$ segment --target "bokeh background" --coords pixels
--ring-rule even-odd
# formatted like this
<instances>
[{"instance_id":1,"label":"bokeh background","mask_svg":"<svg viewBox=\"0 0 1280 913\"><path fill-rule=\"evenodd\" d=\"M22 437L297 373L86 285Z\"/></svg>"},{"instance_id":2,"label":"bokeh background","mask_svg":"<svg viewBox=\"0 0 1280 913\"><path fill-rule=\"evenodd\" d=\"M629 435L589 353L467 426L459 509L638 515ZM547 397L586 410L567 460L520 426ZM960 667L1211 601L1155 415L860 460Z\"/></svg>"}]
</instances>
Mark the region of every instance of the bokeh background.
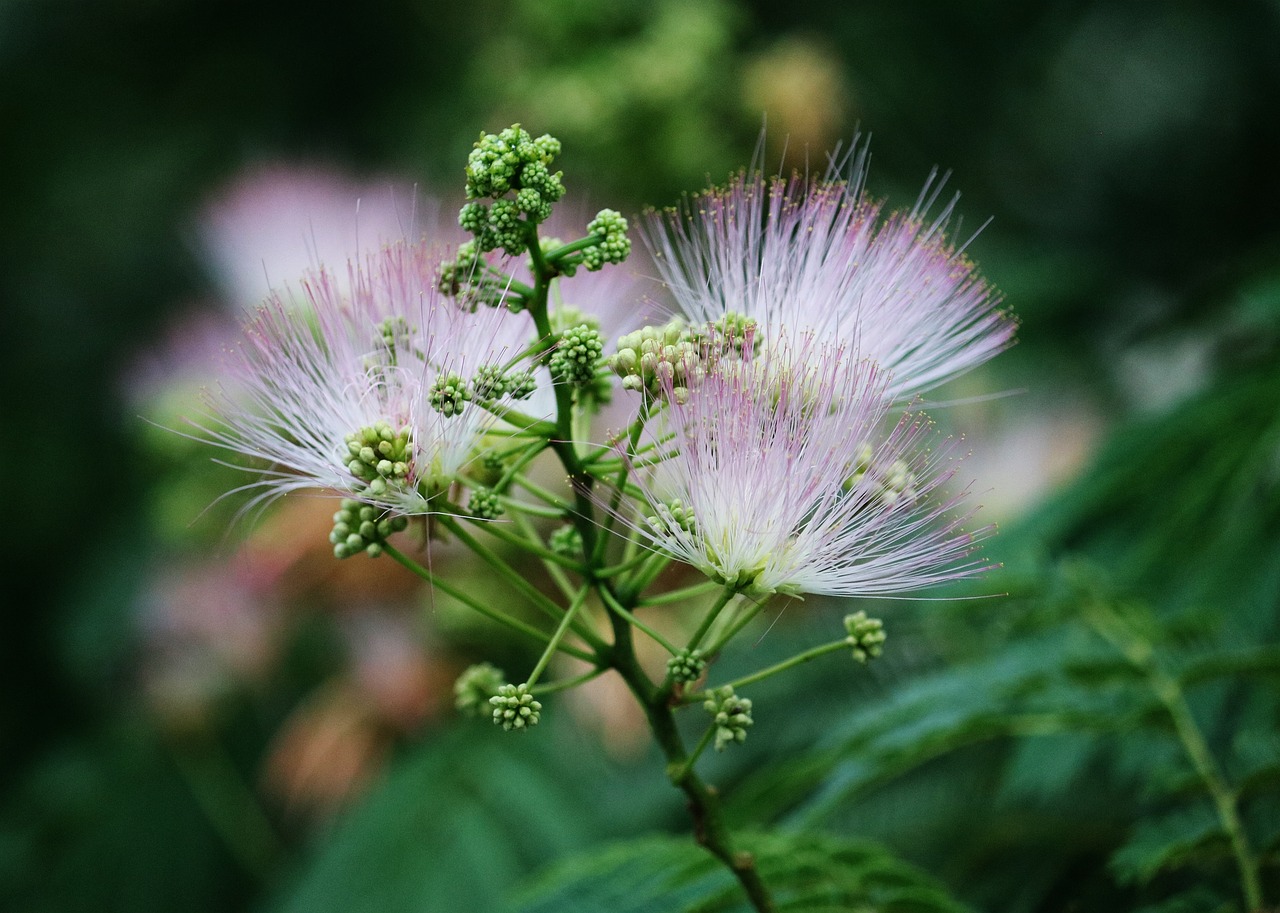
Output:
<instances>
[{"instance_id":1,"label":"bokeh background","mask_svg":"<svg viewBox=\"0 0 1280 913\"><path fill-rule=\"evenodd\" d=\"M938 420L969 440L968 471L1001 533L988 550L1007 565L990 600L881 606L896 650L871 672L831 666L760 692L754 746L714 768L739 822L878 841L964 903L992 910L1244 909L1232 848L1160 682L1171 676L1238 807L1270 904L1280 903L1277 607L1280 571L1280 6L1269 2L835 3L818 0L532 0L312 2L2 0L0 14L0 291L4 309L3 471L12 486L1 548L8 569L0 635L0 905L19 911L496 910L554 863L600 842L687 828L624 696L601 687L565 704L557 722L516 744L453 715L451 680L471 660L490 657L515 669L537 658L379 563L333 561L325 541L331 505L302 499L232 528L236 499L212 502L240 478L193 443L156 425L179 425L238 311L315 259L344 257L363 236L448 223L473 138L516 121L563 139L566 183L581 208L665 206L752 161L818 164L860 130L872 135L871 192L908 207L934 167L949 171L970 252L1022 322L1017 347L946 391ZM783 612L748 664L786 655L845 609L815 601ZM572 866L540 890L580 891Z\"/></svg>"}]
</instances>

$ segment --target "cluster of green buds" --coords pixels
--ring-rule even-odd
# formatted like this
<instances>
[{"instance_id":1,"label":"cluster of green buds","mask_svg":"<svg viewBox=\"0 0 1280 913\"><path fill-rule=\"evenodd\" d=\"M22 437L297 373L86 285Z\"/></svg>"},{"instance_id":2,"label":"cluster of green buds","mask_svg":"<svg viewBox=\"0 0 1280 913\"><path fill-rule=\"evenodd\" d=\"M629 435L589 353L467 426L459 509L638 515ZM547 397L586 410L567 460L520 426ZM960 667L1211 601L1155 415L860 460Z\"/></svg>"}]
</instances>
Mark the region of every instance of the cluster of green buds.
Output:
<instances>
[{"instance_id":1,"label":"cluster of green buds","mask_svg":"<svg viewBox=\"0 0 1280 913\"><path fill-rule=\"evenodd\" d=\"M695 681L702 675L706 668L707 662L701 650L684 648L667 661L668 674L674 682L687 684Z\"/></svg>"},{"instance_id":2,"label":"cluster of green buds","mask_svg":"<svg viewBox=\"0 0 1280 913\"><path fill-rule=\"evenodd\" d=\"M496 134L482 134L469 155L466 170L466 194L469 201L460 211L459 225L475 236L479 251L486 252L501 248L511 256L524 252L532 235L530 226L543 222L550 216L553 204L563 197L562 172L551 172L550 167L561 148L560 142L549 134L534 138L517 124ZM480 201L492 199L491 204Z\"/></svg>"},{"instance_id":3,"label":"cluster of green buds","mask_svg":"<svg viewBox=\"0 0 1280 913\"><path fill-rule=\"evenodd\" d=\"M536 377L531 370L523 369L505 371L499 366L485 365L478 368L474 376L469 381L455 372L444 372L439 375L428 390L428 403L436 411L448 418L464 413L467 403L474 401L485 403L504 397L519 400L526 399L534 393L537 387Z\"/></svg>"},{"instance_id":4,"label":"cluster of green buds","mask_svg":"<svg viewBox=\"0 0 1280 913\"><path fill-rule=\"evenodd\" d=\"M757 320L735 312L729 312L719 319L690 330L691 336L702 345L704 358L736 357L745 359L759 352L761 341Z\"/></svg>"},{"instance_id":5,"label":"cluster of green buds","mask_svg":"<svg viewBox=\"0 0 1280 913\"><path fill-rule=\"evenodd\" d=\"M365 483L370 493L379 496L385 494L389 484L408 482L412 467L413 452L410 426L406 426L397 430L384 420L347 436L346 441L349 458L346 466L351 474Z\"/></svg>"},{"instance_id":6,"label":"cluster of green buds","mask_svg":"<svg viewBox=\"0 0 1280 913\"><path fill-rule=\"evenodd\" d=\"M507 731L531 728L539 723L542 704L534 698L527 684L503 684L498 689L496 694L490 698L489 702L493 709L493 722Z\"/></svg>"},{"instance_id":7,"label":"cluster of green buds","mask_svg":"<svg viewBox=\"0 0 1280 913\"><path fill-rule=\"evenodd\" d=\"M709 698L704 702L704 708L714 717L715 733L714 747L718 751L723 751L728 744L745 742L747 728L753 724L751 699L737 697L732 686L726 685L709 692Z\"/></svg>"},{"instance_id":8,"label":"cluster of green buds","mask_svg":"<svg viewBox=\"0 0 1280 913\"><path fill-rule=\"evenodd\" d=\"M585 322L562 331L549 360L548 366L553 376L560 382L569 384L579 389L594 386L604 347L604 340L600 330Z\"/></svg>"},{"instance_id":9,"label":"cluster of green buds","mask_svg":"<svg viewBox=\"0 0 1280 913\"><path fill-rule=\"evenodd\" d=\"M366 371L375 376L389 368L397 367L400 353L412 350L414 328L402 317L388 317L375 326L375 352L365 357L363 361Z\"/></svg>"},{"instance_id":10,"label":"cluster of green buds","mask_svg":"<svg viewBox=\"0 0 1280 913\"><path fill-rule=\"evenodd\" d=\"M691 508L685 506L680 499L673 499L664 504L656 504L654 508L657 515L646 517L646 521L650 527L661 534L673 532L678 529L691 535L696 533L696 519Z\"/></svg>"},{"instance_id":11,"label":"cluster of green buds","mask_svg":"<svg viewBox=\"0 0 1280 913\"><path fill-rule=\"evenodd\" d=\"M503 515L504 509L498 492L491 488L482 487L474 490L471 495L468 502L468 510L471 515L479 519L491 520Z\"/></svg>"},{"instance_id":12,"label":"cluster of green buds","mask_svg":"<svg viewBox=\"0 0 1280 913\"><path fill-rule=\"evenodd\" d=\"M576 527L571 524L566 523L552 532L548 539L548 546L552 552L563 557L578 560L583 556L583 541L581 533Z\"/></svg>"},{"instance_id":13,"label":"cluster of green buds","mask_svg":"<svg viewBox=\"0 0 1280 913\"><path fill-rule=\"evenodd\" d=\"M607 264L619 264L626 260L631 250L631 243L627 236L628 222L620 213L611 209L605 209L600 211L587 227L588 235L596 239L596 243L583 249L581 263L590 271L597 271Z\"/></svg>"},{"instance_id":14,"label":"cluster of green buds","mask_svg":"<svg viewBox=\"0 0 1280 913\"><path fill-rule=\"evenodd\" d=\"M536 378L531 370L523 369L505 371L498 365L485 365L478 368L471 381L465 398L482 402L495 400L505 396L515 399L527 399L536 389Z\"/></svg>"},{"instance_id":15,"label":"cluster of green buds","mask_svg":"<svg viewBox=\"0 0 1280 913\"><path fill-rule=\"evenodd\" d=\"M439 375L429 389L428 401L433 409L447 417L461 414L465 408L465 403L472 399L472 389L463 377L454 372L444 372Z\"/></svg>"},{"instance_id":16,"label":"cluster of green buds","mask_svg":"<svg viewBox=\"0 0 1280 913\"><path fill-rule=\"evenodd\" d=\"M616 353L607 360L608 367L621 378L623 388L640 392L651 398L672 397L678 404L686 401L688 395L710 368L728 359L744 363L759 350L761 340L755 319L730 312L718 320L691 326L678 316L662 326L647 326L619 338Z\"/></svg>"},{"instance_id":17,"label":"cluster of green buds","mask_svg":"<svg viewBox=\"0 0 1280 913\"><path fill-rule=\"evenodd\" d=\"M663 326L647 326L618 338L616 353L607 359L608 367L621 378L624 389L640 392L650 398L660 398L669 395L678 402L683 402L704 372L701 346L682 318L675 318Z\"/></svg>"},{"instance_id":18,"label":"cluster of green buds","mask_svg":"<svg viewBox=\"0 0 1280 913\"><path fill-rule=\"evenodd\" d=\"M850 474L846 479L843 486L846 492L868 483L872 486L872 495L887 507L892 507L902 501L914 501L918 496L916 475L910 471L910 467L904 460L896 460L887 467L873 471L873 452L870 444L863 444L855 454L850 466Z\"/></svg>"},{"instance_id":19,"label":"cluster of green buds","mask_svg":"<svg viewBox=\"0 0 1280 913\"><path fill-rule=\"evenodd\" d=\"M401 531L407 527L408 519L403 516L388 516L377 508L353 499L342 499L339 510L333 514L333 527L328 538L334 547L334 553L337 558L344 559L364 552L375 558L382 554L386 539L393 533Z\"/></svg>"},{"instance_id":20,"label":"cluster of green buds","mask_svg":"<svg viewBox=\"0 0 1280 913\"><path fill-rule=\"evenodd\" d=\"M844 625L848 635L846 641L852 648L854 660L865 664L872 658L880 657L886 637L881 620L868 617L864 610L845 616Z\"/></svg>"},{"instance_id":21,"label":"cluster of green buds","mask_svg":"<svg viewBox=\"0 0 1280 913\"><path fill-rule=\"evenodd\" d=\"M468 667L459 677L454 684L455 706L464 715L477 717L492 710L490 700L499 693L500 689L506 680L505 674L498 668L487 661Z\"/></svg>"}]
</instances>

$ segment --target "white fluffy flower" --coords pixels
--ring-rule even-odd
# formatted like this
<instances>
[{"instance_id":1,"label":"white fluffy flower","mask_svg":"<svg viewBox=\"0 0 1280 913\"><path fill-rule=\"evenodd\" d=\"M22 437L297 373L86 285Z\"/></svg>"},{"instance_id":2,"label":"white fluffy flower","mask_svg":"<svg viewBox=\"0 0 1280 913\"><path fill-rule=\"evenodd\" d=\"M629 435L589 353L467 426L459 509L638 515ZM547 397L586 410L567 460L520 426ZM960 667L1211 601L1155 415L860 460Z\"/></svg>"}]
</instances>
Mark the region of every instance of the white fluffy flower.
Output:
<instances>
[{"instance_id":1,"label":"white fluffy flower","mask_svg":"<svg viewBox=\"0 0 1280 913\"><path fill-rule=\"evenodd\" d=\"M975 537L959 528L962 517L951 516L960 500L943 496L939 488L951 475L938 451L927 448L931 434L925 420L909 416L884 431L886 374L873 363L837 348L808 344L792 347L783 340L768 354L749 362L725 361L692 390L684 403L672 402L663 432L672 436L661 460L636 478L654 515L630 522L653 546L729 585L759 593L785 592L859 596L896 593L978 573L986 565L972 557Z\"/></svg>"},{"instance_id":2,"label":"white fluffy flower","mask_svg":"<svg viewBox=\"0 0 1280 913\"><path fill-rule=\"evenodd\" d=\"M841 342L878 363L890 375L885 384L889 397L902 403L974 367L1011 345L1016 323L998 308L1000 298L978 274L974 265L944 234L955 200L934 217L927 214L941 189L931 180L912 209L881 219L882 205L864 193L865 148L852 159L850 179L843 181L834 166L821 181L799 177L766 179L758 173L740 175L728 185L687 199L680 207L653 214L641 228L662 277L687 317L695 321L712 321L734 312L759 321L767 339L781 332L812 332L822 339Z\"/></svg>"},{"instance_id":3,"label":"white fluffy flower","mask_svg":"<svg viewBox=\"0 0 1280 913\"><path fill-rule=\"evenodd\" d=\"M493 415L462 396L479 368L503 366L522 350L531 332L527 320L495 308L469 313L436 291L436 259L427 245L398 243L369 254L341 277L321 268L301 281L301 294L274 293L246 325L244 341L228 354L226 385L209 392L214 421L199 426L204 437L217 445L269 463L258 485L264 498L303 488L324 488L404 513L428 513L432 496L448 486L478 453L484 434L497 422Z\"/></svg>"}]
</instances>

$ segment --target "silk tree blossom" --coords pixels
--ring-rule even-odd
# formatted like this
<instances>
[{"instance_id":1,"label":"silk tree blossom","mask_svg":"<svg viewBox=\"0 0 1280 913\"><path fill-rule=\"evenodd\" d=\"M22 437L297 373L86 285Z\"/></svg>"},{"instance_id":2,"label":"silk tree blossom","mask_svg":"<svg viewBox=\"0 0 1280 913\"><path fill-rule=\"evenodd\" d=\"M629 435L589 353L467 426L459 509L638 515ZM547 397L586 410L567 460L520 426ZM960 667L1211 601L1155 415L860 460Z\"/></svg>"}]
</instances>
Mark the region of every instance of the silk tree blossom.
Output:
<instances>
[{"instance_id":1,"label":"silk tree blossom","mask_svg":"<svg viewBox=\"0 0 1280 913\"><path fill-rule=\"evenodd\" d=\"M430 513L432 497L450 485L479 454L485 436L498 421L492 413L470 401L482 369L505 368L526 346L529 322L496 308L469 313L436 291L436 257L426 244L397 243L349 264L342 278L321 267L301 281L301 295L274 292L246 325L244 341L228 353L227 382L207 397L215 421L199 428L210 442L270 464L257 486L266 499L294 490L320 487L403 514ZM500 385L491 398L500 403L507 397Z\"/></svg>"},{"instance_id":2,"label":"silk tree blossom","mask_svg":"<svg viewBox=\"0 0 1280 913\"><path fill-rule=\"evenodd\" d=\"M770 353L748 362L724 361L681 401L671 400L663 432L672 438L659 461L635 480L655 514L629 523L656 548L731 586L761 594L778 592L860 596L892 594L979 573L986 565L973 557L975 536L960 529L965 516L952 516L961 500L943 495L940 488L955 472L945 465L945 449L930 448L931 429L924 418L908 415L885 431L887 372L844 349L807 344L792 348L784 342Z\"/></svg>"},{"instance_id":3,"label":"silk tree blossom","mask_svg":"<svg viewBox=\"0 0 1280 913\"><path fill-rule=\"evenodd\" d=\"M743 173L723 187L689 198L679 207L652 214L641 229L661 276L686 316L697 322L717 320L732 312L757 320L765 331L765 340L785 330L843 342L875 361L889 374L885 391L896 402L905 402L981 364L1012 343L1016 323L999 308L1000 297L977 272L974 263L946 235L956 199L931 216L942 186L931 176L913 208L882 218L883 204L864 193L867 156L865 146L848 160L848 179L841 180L841 167L833 165L819 181L796 175L788 179Z\"/></svg>"}]
</instances>

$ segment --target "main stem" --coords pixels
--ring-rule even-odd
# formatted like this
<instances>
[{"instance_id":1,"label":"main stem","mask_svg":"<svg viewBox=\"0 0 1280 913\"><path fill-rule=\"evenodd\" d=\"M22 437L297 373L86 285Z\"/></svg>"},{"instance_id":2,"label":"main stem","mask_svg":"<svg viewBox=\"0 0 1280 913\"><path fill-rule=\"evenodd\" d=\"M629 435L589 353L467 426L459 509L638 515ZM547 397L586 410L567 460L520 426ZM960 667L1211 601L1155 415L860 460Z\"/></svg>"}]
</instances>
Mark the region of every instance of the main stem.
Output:
<instances>
[{"instance_id":1,"label":"main stem","mask_svg":"<svg viewBox=\"0 0 1280 913\"><path fill-rule=\"evenodd\" d=\"M667 760L667 770L673 783L684 792L694 825L695 840L731 870L758 913L773 913L773 903L749 852L736 851L724 821L716 791L695 773L675 721L668 693L651 682L636 658L630 623L616 612L609 612L615 643L600 656L618 671L642 707L655 737ZM619 599L608 580L601 579L598 570L604 558L604 548L597 549L599 535L594 517L593 478L584 467L572 435L573 395L568 384L555 383L556 435L549 443L567 473L575 497L570 519L582 537L588 581L603 594L607 588L610 600L632 610L634 598ZM555 344L548 313L548 290L556 271L543 255L534 229L530 231L529 251L536 285L526 305L541 341L537 356L544 356Z\"/></svg>"},{"instance_id":2,"label":"main stem","mask_svg":"<svg viewBox=\"0 0 1280 913\"><path fill-rule=\"evenodd\" d=\"M620 616L611 615L616 642L609 656L610 663L619 673L643 708L653 734L666 759L668 776L686 796L688 809L693 821L695 840L731 870L758 913L772 913L774 907L768 890L761 879L752 853L736 849L724 820L717 791L701 779L689 762L689 755L676 725L673 710L666 693L655 686L641 668L635 656L630 627Z\"/></svg>"}]
</instances>

